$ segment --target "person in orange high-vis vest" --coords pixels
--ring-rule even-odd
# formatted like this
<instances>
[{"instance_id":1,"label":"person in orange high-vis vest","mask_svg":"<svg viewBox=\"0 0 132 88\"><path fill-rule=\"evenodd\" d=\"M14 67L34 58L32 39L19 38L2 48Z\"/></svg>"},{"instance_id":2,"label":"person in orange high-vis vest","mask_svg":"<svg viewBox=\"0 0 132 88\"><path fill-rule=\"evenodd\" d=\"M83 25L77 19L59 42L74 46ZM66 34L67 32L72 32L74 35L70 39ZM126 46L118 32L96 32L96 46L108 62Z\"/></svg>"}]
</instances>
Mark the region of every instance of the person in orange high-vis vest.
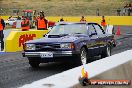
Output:
<instances>
[{"instance_id":1,"label":"person in orange high-vis vest","mask_svg":"<svg viewBox=\"0 0 132 88\"><path fill-rule=\"evenodd\" d=\"M40 13L40 17L41 18L37 19L37 29L40 30L47 30L47 19L46 21L45 17L43 13Z\"/></svg>"},{"instance_id":2,"label":"person in orange high-vis vest","mask_svg":"<svg viewBox=\"0 0 132 88\"><path fill-rule=\"evenodd\" d=\"M0 15L0 39L1 47L1 51L5 50L4 49L4 39L3 41L4 37L3 31L5 27L5 23L3 19L2 19Z\"/></svg>"},{"instance_id":3,"label":"person in orange high-vis vest","mask_svg":"<svg viewBox=\"0 0 132 88\"><path fill-rule=\"evenodd\" d=\"M24 17L22 22L21 23L22 31L28 31L30 27L29 26L29 20L25 17Z\"/></svg>"},{"instance_id":4,"label":"person in orange high-vis vest","mask_svg":"<svg viewBox=\"0 0 132 88\"><path fill-rule=\"evenodd\" d=\"M80 20L80 22L87 22L84 16L82 16Z\"/></svg>"},{"instance_id":5,"label":"person in orange high-vis vest","mask_svg":"<svg viewBox=\"0 0 132 88\"><path fill-rule=\"evenodd\" d=\"M106 17L102 16L101 26L103 26L104 30L107 25L105 19L105 18Z\"/></svg>"}]
</instances>

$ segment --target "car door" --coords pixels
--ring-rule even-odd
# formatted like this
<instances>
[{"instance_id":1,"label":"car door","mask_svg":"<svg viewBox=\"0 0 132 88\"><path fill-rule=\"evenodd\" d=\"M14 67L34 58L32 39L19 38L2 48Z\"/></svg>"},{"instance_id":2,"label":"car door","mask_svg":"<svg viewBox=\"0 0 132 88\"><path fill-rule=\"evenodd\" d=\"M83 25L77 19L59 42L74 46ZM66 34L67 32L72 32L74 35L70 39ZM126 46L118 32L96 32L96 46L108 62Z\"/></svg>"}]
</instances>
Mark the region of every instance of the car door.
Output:
<instances>
[{"instance_id":1,"label":"car door","mask_svg":"<svg viewBox=\"0 0 132 88\"><path fill-rule=\"evenodd\" d=\"M95 28L92 23L88 23L88 33L90 40L90 41L87 45L90 55L93 55L91 56L96 55L99 53L98 39L97 33L95 29Z\"/></svg>"},{"instance_id":2,"label":"car door","mask_svg":"<svg viewBox=\"0 0 132 88\"><path fill-rule=\"evenodd\" d=\"M102 29L100 25L95 23L96 24L93 24L94 27L97 33L97 44L99 48L99 52L103 52L102 51L106 44L106 36L103 29Z\"/></svg>"}]
</instances>

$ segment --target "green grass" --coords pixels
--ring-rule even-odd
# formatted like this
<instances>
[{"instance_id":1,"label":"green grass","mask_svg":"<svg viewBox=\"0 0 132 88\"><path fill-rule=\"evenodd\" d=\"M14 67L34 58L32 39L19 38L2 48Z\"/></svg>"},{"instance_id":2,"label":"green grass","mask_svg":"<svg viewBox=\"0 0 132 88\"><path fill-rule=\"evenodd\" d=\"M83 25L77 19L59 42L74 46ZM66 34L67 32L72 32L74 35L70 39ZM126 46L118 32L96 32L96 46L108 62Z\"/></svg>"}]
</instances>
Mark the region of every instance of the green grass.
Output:
<instances>
[{"instance_id":1,"label":"green grass","mask_svg":"<svg viewBox=\"0 0 132 88\"><path fill-rule=\"evenodd\" d=\"M100 14L103 15L116 15L116 9L119 8L123 8L123 6L127 3L128 3L132 2L132 0L0 0L0 7L3 8L4 8L4 15L13 15L12 12L13 8L19 8L21 11L26 9L30 9L39 11L43 10L46 14L46 15L51 16L72 16L89 15L96 15L96 9L99 8L100 10ZM21 12L20 14L22 14Z\"/></svg>"}]
</instances>

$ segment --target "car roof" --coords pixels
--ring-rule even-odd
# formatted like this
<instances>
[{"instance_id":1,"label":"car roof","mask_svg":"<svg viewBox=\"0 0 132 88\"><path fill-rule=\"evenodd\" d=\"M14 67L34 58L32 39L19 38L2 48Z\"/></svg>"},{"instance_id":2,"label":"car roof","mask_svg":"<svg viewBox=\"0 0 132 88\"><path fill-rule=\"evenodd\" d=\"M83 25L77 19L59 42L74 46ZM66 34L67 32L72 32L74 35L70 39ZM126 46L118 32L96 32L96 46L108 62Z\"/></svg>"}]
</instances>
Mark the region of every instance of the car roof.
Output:
<instances>
[{"instance_id":1,"label":"car roof","mask_svg":"<svg viewBox=\"0 0 132 88\"><path fill-rule=\"evenodd\" d=\"M72 24L90 24L88 23L98 24L94 22L59 22L55 24L57 25L61 25Z\"/></svg>"}]
</instances>

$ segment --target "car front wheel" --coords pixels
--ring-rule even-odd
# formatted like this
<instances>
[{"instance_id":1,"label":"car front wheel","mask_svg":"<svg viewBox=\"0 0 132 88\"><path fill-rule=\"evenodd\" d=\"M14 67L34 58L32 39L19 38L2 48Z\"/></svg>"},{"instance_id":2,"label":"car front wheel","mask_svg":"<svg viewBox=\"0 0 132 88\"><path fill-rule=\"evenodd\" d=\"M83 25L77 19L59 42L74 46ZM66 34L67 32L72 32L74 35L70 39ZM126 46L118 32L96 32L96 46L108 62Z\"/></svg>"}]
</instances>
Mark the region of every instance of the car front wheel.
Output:
<instances>
[{"instance_id":1,"label":"car front wheel","mask_svg":"<svg viewBox=\"0 0 132 88\"><path fill-rule=\"evenodd\" d=\"M80 50L80 54L81 64L87 64L88 60L87 62L88 56L86 49L84 47Z\"/></svg>"}]
</instances>

